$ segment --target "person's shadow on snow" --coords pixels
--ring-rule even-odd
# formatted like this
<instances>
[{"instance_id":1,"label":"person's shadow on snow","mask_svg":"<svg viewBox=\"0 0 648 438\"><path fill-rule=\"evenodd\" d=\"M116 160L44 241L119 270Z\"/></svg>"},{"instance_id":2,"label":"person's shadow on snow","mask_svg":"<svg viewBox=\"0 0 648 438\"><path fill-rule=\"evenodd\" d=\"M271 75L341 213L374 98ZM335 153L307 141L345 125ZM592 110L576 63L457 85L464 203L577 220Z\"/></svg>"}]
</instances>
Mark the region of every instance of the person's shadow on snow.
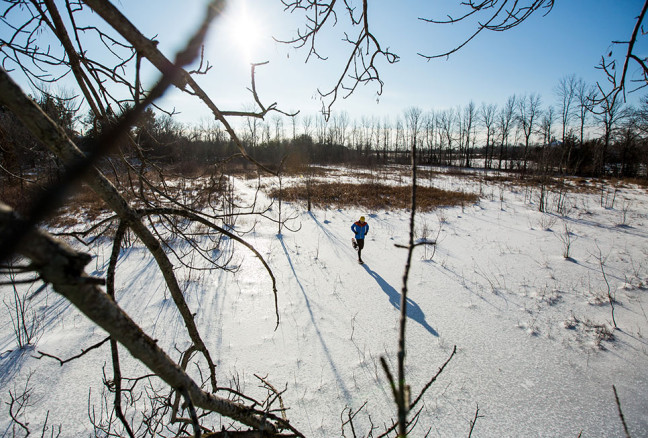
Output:
<instances>
[{"instance_id":1,"label":"person's shadow on snow","mask_svg":"<svg viewBox=\"0 0 648 438\"><path fill-rule=\"evenodd\" d=\"M390 303L397 309L400 310L401 294L395 289L385 280L380 275L373 271L365 264L361 266L366 270L369 275L373 277L384 292L388 295ZM429 332L433 335L438 337L439 336L436 330L428 324L425 318L425 315L420 307L411 299L407 297L407 316L420 324Z\"/></svg>"}]
</instances>

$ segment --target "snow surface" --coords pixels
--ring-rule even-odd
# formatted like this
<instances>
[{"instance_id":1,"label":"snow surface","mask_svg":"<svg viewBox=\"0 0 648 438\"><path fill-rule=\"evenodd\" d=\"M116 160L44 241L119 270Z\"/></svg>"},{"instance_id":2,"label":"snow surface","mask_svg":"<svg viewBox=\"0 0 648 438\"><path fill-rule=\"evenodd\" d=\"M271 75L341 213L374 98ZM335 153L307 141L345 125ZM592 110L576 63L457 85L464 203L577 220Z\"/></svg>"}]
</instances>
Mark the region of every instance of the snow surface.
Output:
<instances>
[{"instance_id":1,"label":"snow surface","mask_svg":"<svg viewBox=\"0 0 648 438\"><path fill-rule=\"evenodd\" d=\"M648 290L648 193L633 185L619 188L612 208L609 192L567 193L563 216L553 210L559 194L549 194L549 213L538 213L538 191L502 183L480 182L446 174L419 183L481 194L479 203L417 214L417 238L439 239L436 248L417 248L408 285L407 378L415 397L457 346L457 354L426 394L415 436L466 437L478 406L479 414L473 437L625 437L611 385L615 386L632 437L648 436ZM365 436L373 423L376 435L395 418L395 408L379 359L384 356L395 371L400 297L406 252L394 245L407 243L409 211L368 211L328 207L306 212L303 205L283 204L294 217L289 226L300 230L277 235L277 225L254 216L239 217L235 229L252 231L244 237L266 258L277 279L281 323L276 331L273 296L269 276L254 255L236 242L225 241L220 251L232 257L227 266L235 271L177 272L202 334L217 363L218 379L224 385L236 380L242 390L263 398L255 373L282 390L291 423L308 437L340 436L343 409L357 410L366 402L355 421L356 432ZM103 339L106 334L49 289L29 302L44 320L36 346L18 351L7 305L0 315L0 436L11 436L8 408L9 392L19 393L29 375L33 398L25 417L37 432L49 411L48 424L62 425L62 436L87 436L93 434L87 412L101 413L102 369L111 376L109 344L63 366L50 358L35 359L37 349L65 359ZM117 273L117 302L175 359L189 343L181 320L152 258L139 246L122 250ZM363 253L364 265L357 264L349 226L363 214L371 226ZM110 249L108 242L99 242L89 250L96 256L86 270L97 276L105 273ZM617 302L615 316L619 329L614 330L600 260ZM123 374L133 377L147 372L122 351ZM242 199L253 196L257 180L235 180ZM0 290L3 301L10 305L14 289L4 285ZM571 241L569 258L563 257L567 232Z\"/></svg>"}]
</instances>

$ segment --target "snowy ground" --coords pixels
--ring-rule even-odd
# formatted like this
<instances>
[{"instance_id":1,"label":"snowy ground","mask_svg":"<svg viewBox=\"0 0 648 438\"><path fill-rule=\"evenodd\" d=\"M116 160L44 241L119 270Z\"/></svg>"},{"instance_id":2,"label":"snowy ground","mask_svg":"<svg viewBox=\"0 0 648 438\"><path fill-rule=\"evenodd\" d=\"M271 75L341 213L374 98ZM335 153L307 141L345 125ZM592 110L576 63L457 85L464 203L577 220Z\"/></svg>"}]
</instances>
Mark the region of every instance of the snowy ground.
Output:
<instances>
[{"instance_id":1,"label":"snowy ground","mask_svg":"<svg viewBox=\"0 0 648 438\"><path fill-rule=\"evenodd\" d=\"M409 282L407 374L415 397L457 346L457 354L426 395L415 436L466 436L478 405L480 414L473 437L610 437L625 436L611 385L615 386L632 437L648 436L648 289L648 192L633 186L621 187L613 200L606 194L567 193L562 216L554 212L558 194L549 195L549 213L538 213L538 192L499 183L479 183L448 175L420 182L447 189L472 191L481 195L479 203L418 215L417 237L438 238L437 250L417 248ZM269 277L254 255L232 241L227 244L234 256L228 265L238 272L178 273L204 338L218 362L218 377L224 383L236 378L244 391L261 394L255 374L265 377L277 388L287 387L284 398L292 424L309 437L341 436L341 414L346 407L356 410L367 402L355 421L358 434L368 434L370 422L380 430L396 416L379 358L384 355L395 370L398 311L406 251L393 245L407 243L409 212L322 208L307 213L300 205L283 205L296 216L289 226L300 229L277 236L277 225L242 216L235 226L241 230L254 229L246 237L266 259L277 277L281 323L276 331L273 297ZM101 409L102 367L111 375L108 344L62 367L55 360L34 358L37 350L67 358L106 336L51 291L44 291L30 303L44 319L36 347L18 351L7 305L0 314L0 436L10 435L8 410L9 392L19 393L29 375L32 401L26 417L37 431L49 410L49 424L62 424L62 437L92 434L87 407L98 415ZM181 321L152 259L141 248L133 247L123 251L117 273L117 300L175 359L188 342ZM364 214L371 228L363 255L366 265L357 265L351 244L350 224ZM110 249L105 244L93 247L96 257L87 269L100 276L105 270ZM604 272L616 301L615 314L618 330L613 329ZM243 197L252 195L257 180L235 182ZM140 369L132 361L124 360L125 374L135 376ZM4 285L0 290L4 302L10 304L14 290ZM568 236L571 243L568 258L563 257Z\"/></svg>"}]
</instances>

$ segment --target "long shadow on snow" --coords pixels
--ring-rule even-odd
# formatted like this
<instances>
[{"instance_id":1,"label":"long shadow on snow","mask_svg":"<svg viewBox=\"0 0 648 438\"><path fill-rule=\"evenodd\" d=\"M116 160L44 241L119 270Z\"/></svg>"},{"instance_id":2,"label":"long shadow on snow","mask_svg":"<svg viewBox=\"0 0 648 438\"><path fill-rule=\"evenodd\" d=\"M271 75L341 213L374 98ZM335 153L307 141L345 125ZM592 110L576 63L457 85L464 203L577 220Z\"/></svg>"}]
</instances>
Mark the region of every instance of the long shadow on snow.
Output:
<instances>
[{"instance_id":1,"label":"long shadow on snow","mask_svg":"<svg viewBox=\"0 0 648 438\"><path fill-rule=\"evenodd\" d=\"M11 383L21 370L24 364L30 356L30 353L34 352L35 348L32 344L22 349L17 348L0 353L0 388L4 389Z\"/></svg>"},{"instance_id":2,"label":"long shadow on snow","mask_svg":"<svg viewBox=\"0 0 648 438\"><path fill-rule=\"evenodd\" d=\"M296 272L289 253L282 236L278 234L278 238L281 244L291 269L299 287L304 297L313 327L314 327L325 354L338 383L347 401L351 401L351 396L339 372L331 355L328 347L317 325L310 302L303 286Z\"/></svg>"},{"instance_id":3,"label":"long shadow on snow","mask_svg":"<svg viewBox=\"0 0 648 438\"><path fill-rule=\"evenodd\" d=\"M339 237L324 226L315 216L312 212L308 212L308 214L313 220L323 233L328 239L330 241L335 244L334 248L333 248L336 254L339 254L337 247L338 246L342 247L346 246Z\"/></svg>"},{"instance_id":4,"label":"long shadow on snow","mask_svg":"<svg viewBox=\"0 0 648 438\"><path fill-rule=\"evenodd\" d=\"M384 292L388 295L390 303L397 309L400 310L401 294L377 273L369 268L366 264L361 265L371 277L372 276ZM407 316L422 325L428 332L437 337L439 336L437 331L426 322L425 315L420 307L411 298L407 298Z\"/></svg>"},{"instance_id":5,"label":"long shadow on snow","mask_svg":"<svg viewBox=\"0 0 648 438\"><path fill-rule=\"evenodd\" d=\"M565 217L564 220L574 223L610 231L618 231L630 235L639 237L644 238L648 237L648 234L641 229L633 227L628 225L610 224L606 224L592 220L588 219L580 218L575 218Z\"/></svg>"}]
</instances>

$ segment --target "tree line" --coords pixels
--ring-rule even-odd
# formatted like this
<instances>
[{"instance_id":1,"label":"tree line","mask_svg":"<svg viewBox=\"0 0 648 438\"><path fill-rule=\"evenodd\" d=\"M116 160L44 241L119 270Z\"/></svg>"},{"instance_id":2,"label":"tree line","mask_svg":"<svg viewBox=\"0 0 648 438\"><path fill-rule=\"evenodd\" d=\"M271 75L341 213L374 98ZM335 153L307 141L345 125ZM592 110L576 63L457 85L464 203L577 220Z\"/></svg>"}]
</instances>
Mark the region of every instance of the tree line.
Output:
<instances>
[{"instance_id":1,"label":"tree line","mask_svg":"<svg viewBox=\"0 0 648 438\"><path fill-rule=\"evenodd\" d=\"M618 99L611 102L582 80L570 75L561 79L555 90L555 102L545 106L539 94L512 95L502 105L470 102L466 105L440 110L410 109L394 117L369 117L351 118L347 112L334 113L327 121L323 115L295 115L291 117L277 114L265 118L249 118L236 129L250 156L271 166L278 166L283 159L290 163L340 164L345 163L385 164L409 162L412 141L416 138L419 164L485 168L518 172L603 177L647 177L648 155L648 96L641 99L638 107L631 106ZM238 148L224 129L214 121L191 125L183 124L171 115L155 112L149 107L132 131L146 159L160 163L185 165L213 164L237 155ZM20 180L37 169L50 180L60 168L54 155L41 146L4 108L0 108L0 161L6 177L16 176ZM36 100L49 116L74 137L82 149L101 135L107 122L101 123L89 116L82 118L73 98L43 92ZM122 150L134 160L138 155L125 144Z\"/></svg>"}]
</instances>

